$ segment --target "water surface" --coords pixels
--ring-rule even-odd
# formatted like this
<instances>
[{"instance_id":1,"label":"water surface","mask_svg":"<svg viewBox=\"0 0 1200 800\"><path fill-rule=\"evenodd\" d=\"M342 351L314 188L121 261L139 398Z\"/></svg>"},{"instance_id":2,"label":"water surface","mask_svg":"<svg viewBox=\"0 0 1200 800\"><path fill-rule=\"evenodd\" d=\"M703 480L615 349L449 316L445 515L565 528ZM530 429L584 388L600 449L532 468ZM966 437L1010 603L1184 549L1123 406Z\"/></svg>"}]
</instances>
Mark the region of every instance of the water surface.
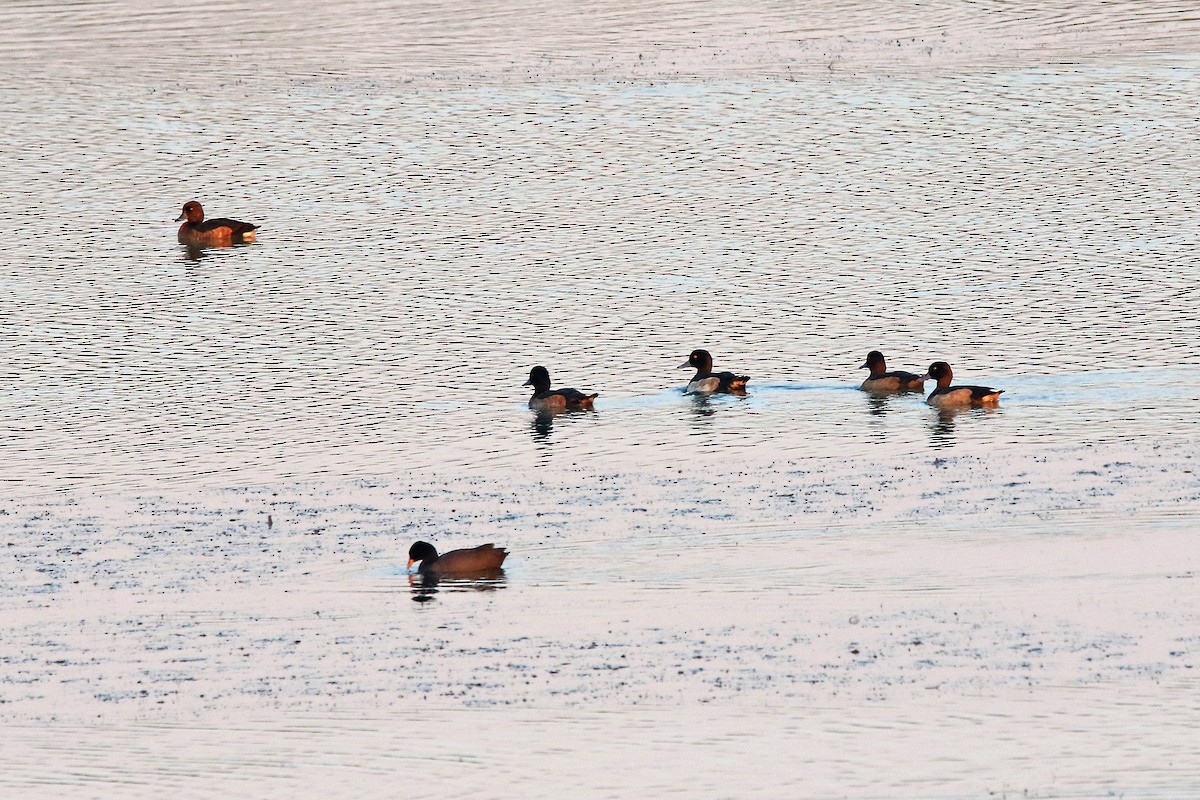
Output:
<instances>
[{"instance_id":1,"label":"water surface","mask_svg":"<svg viewBox=\"0 0 1200 800\"><path fill-rule=\"evenodd\" d=\"M537 5L283 2L141 5L118 1L80 5L27 2L0 9L2 203L12 223L0 273L5 389L0 395L0 539L4 561L0 711L5 723L3 792L21 797L342 796L401 786L406 794L804 796L816 797L1181 796L1197 793L1195 678L1198 555L1196 230L1198 26L1183 4L759 3ZM912 395L873 399L855 390L869 349L905 370L948 359L960 380L1005 388L1000 409L940 414ZM450 548L493 540L513 550L502 580L416 586L402 570L414 538ZM194 197L211 213L259 223L256 245L194 252L176 244L173 217ZM747 397L685 398L679 363L697 346L753 380ZM533 364L547 365L556 384L601 392L595 413L537 418L521 385Z\"/></svg>"}]
</instances>

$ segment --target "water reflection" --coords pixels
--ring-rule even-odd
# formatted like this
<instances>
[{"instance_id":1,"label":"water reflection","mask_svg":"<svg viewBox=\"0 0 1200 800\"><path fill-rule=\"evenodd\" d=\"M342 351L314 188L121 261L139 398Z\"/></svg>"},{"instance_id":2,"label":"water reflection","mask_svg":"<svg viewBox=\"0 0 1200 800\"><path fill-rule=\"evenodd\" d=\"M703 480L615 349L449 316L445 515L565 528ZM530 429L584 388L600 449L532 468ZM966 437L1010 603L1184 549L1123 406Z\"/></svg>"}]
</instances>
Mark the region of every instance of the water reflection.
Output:
<instances>
[{"instance_id":1,"label":"water reflection","mask_svg":"<svg viewBox=\"0 0 1200 800\"><path fill-rule=\"evenodd\" d=\"M408 577L413 601L423 603L433 601L440 592L493 591L506 588L506 577L503 568L494 570L487 570L470 573L458 573L453 576L441 576L434 574L411 573Z\"/></svg>"},{"instance_id":2,"label":"water reflection","mask_svg":"<svg viewBox=\"0 0 1200 800\"><path fill-rule=\"evenodd\" d=\"M213 255L212 251L224 251L251 247L253 243L242 242L223 245L211 245L199 246L192 244L181 244L183 261L193 264Z\"/></svg>"},{"instance_id":3,"label":"water reflection","mask_svg":"<svg viewBox=\"0 0 1200 800\"><path fill-rule=\"evenodd\" d=\"M531 432L534 443L540 446L548 446L556 420L561 420L563 424L570 424L570 421L588 418L596 413L591 407L581 409L568 409L556 411L539 410L534 413L531 425Z\"/></svg>"},{"instance_id":4,"label":"water reflection","mask_svg":"<svg viewBox=\"0 0 1200 800\"><path fill-rule=\"evenodd\" d=\"M532 425L532 431L533 439L535 444L548 444L549 438L553 429L554 413L542 411L534 414Z\"/></svg>"},{"instance_id":5,"label":"water reflection","mask_svg":"<svg viewBox=\"0 0 1200 800\"><path fill-rule=\"evenodd\" d=\"M738 392L725 392L713 394L687 394L689 416L693 428L700 430L707 429L715 416L724 408L728 408L735 403L745 401L748 396L743 390ZM735 399L728 399L732 395Z\"/></svg>"},{"instance_id":6,"label":"water reflection","mask_svg":"<svg viewBox=\"0 0 1200 800\"><path fill-rule=\"evenodd\" d=\"M697 427L707 427L711 417L715 414L717 409L713 403L710 395L700 395L695 394L689 395L690 403L689 407L692 414L693 422L697 424Z\"/></svg>"},{"instance_id":7,"label":"water reflection","mask_svg":"<svg viewBox=\"0 0 1200 800\"><path fill-rule=\"evenodd\" d=\"M955 432L959 417L980 417L1000 413L1000 408L970 407L962 407L958 408L936 408L936 416L930 429L932 446L939 449L953 446L955 442Z\"/></svg>"},{"instance_id":8,"label":"water reflection","mask_svg":"<svg viewBox=\"0 0 1200 800\"><path fill-rule=\"evenodd\" d=\"M866 396L866 401L868 413L873 416L882 416L886 414L890 408L892 398L892 394L876 393L864 393Z\"/></svg>"}]
</instances>

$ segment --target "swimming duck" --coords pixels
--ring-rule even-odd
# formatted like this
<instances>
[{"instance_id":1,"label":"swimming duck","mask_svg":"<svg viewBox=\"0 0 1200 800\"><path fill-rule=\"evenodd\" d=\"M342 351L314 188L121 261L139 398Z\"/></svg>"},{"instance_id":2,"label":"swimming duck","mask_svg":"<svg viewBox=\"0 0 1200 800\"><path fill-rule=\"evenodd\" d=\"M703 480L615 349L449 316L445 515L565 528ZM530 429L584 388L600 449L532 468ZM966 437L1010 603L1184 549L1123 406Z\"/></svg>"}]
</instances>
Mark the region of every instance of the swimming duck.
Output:
<instances>
[{"instance_id":1,"label":"swimming duck","mask_svg":"<svg viewBox=\"0 0 1200 800\"><path fill-rule=\"evenodd\" d=\"M712 373L712 358L708 350L698 349L691 352L687 361L680 365L680 369L692 367L697 370L696 375L689 381L684 393L709 394L720 392L737 393L744 393L746 384L750 380L749 376L736 375L730 372Z\"/></svg>"},{"instance_id":2,"label":"swimming duck","mask_svg":"<svg viewBox=\"0 0 1200 800\"><path fill-rule=\"evenodd\" d=\"M988 387L967 385L951 386L954 374L948 362L940 361L930 365L926 379L937 380L937 387L927 398L926 403L939 407L966 406L970 405L985 406L998 406L999 395L1004 391Z\"/></svg>"},{"instance_id":3,"label":"swimming duck","mask_svg":"<svg viewBox=\"0 0 1200 800\"><path fill-rule=\"evenodd\" d=\"M868 353L865 363L859 368L866 368L870 370L869 376L862 384L860 388L865 391L872 392L889 392L922 391L927 376L919 375L903 371L886 372L886 363L884 357L880 351L874 350Z\"/></svg>"},{"instance_id":4,"label":"swimming duck","mask_svg":"<svg viewBox=\"0 0 1200 800\"><path fill-rule=\"evenodd\" d=\"M205 221L203 208L199 202L193 200L184 204L181 215L175 221L183 222L178 231L177 237L179 242L191 246L220 246L254 241L257 226L236 220L220 218Z\"/></svg>"},{"instance_id":5,"label":"swimming duck","mask_svg":"<svg viewBox=\"0 0 1200 800\"><path fill-rule=\"evenodd\" d=\"M492 572L500 569L508 553L504 548L497 548L491 543L472 548L454 550L439 556L435 547L430 543L423 541L417 541L410 547L408 565L410 570L414 563L421 562L417 571L421 574L446 575L456 573L473 573Z\"/></svg>"},{"instance_id":6,"label":"swimming duck","mask_svg":"<svg viewBox=\"0 0 1200 800\"><path fill-rule=\"evenodd\" d=\"M529 408L540 411L559 411L567 409L591 409L598 392L589 395L572 388L550 390L551 381L547 368L536 365L530 372L529 377L524 386L533 386L534 393L529 401Z\"/></svg>"}]
</instances>

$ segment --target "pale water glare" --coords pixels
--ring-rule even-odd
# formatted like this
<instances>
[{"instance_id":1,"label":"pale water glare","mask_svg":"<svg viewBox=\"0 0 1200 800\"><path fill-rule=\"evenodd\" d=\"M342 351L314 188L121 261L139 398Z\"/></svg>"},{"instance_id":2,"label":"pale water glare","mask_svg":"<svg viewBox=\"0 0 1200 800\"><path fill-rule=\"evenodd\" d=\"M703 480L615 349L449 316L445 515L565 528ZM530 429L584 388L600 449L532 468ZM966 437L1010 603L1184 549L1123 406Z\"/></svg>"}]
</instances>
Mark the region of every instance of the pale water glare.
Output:
<instances>
[{"instance_id":1,"label":"pale water glare","mask_svg":"<svg viewBox=\"0 0 1200 800\"><path fill-rule=\"evenodd\" d=\"M0 274L5 389L0 393L0 609L1 795L14 797L655 796L747 797L1176 797L1200 794L1196 660L1199 649L1198 309L1200 18L1185 3L759 2L537 4L361 2L23 2L0 6L0 204L9 218ZM857 390L870 349L911 372L947 359L961 381L1005 389L999 409L936 412L918 395L871 397ZM421 537L446 550L493 540L513 551L499 579L425 584L403 570L409 543ZM174 218L189 199L261 227L255 245L193 251L176 243ZM697 346L752 380L746 397L686 398L681 362ZM595 412L537 417L521 384L537 363L560 385L600 392Z\"/></svg>"}]
</instances>

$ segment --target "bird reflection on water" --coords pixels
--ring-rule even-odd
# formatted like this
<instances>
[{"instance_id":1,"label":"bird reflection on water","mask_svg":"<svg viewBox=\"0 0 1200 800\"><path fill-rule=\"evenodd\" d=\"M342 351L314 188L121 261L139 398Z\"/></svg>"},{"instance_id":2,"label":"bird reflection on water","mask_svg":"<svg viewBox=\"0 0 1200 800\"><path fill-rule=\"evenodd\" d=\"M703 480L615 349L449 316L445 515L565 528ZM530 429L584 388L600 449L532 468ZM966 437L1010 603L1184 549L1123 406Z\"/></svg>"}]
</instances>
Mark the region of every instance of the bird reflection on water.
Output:
<instances>
[{"instance_id":1,"label":"bird reflection on water","mask_svg":"<svg viewBox=\"0 0 1200 800\"><path fill-rule=\"evenodd\" d=\"M890 409L890 405L894 395L882 394L865 394L868 412L871 416L878 417L884 416Z\"/></svg>"},{"instance_id":2,"label":"bird reflection on water","mask_svg":"<svg viewBox=\"0 0 1200 800\"><path fill-rule=\"evenodd\" d=\"M251 243L235 243L224 245L212 245L200 246L189 244L180 246L182 259L189 264L196 264L206 258L210 258L222 251L231 251L253 247Z\"/></svg>"},{"instance_id":3,"label":"bird reflection on water","mask_svg":"<svg viewBox=\"0 0 1200 800\"><path fill-rule=\"evenodd\" d=\"M955 418L968 409L943 408L937 410L934 422L931 428L931 443L934 448L943 448L953 446L954 438Z\"/></svg>"},{"instance_id":4,"label":"bird reflection on water","mask_svg":"<svg viewBox=\"0 0 1200 800\"><path fill-rule=\"evenodd\" d=\"M533 415L532 426L532 433L535 444L548 445L553 428L555 412L537 412Z\"/></svg>"},{"instance_id":5,"label":"bird reflection on water","mask_svg":"<svg viewBox=\"0 0 1200 800\"><path fill-rule=\"evenodd\" d=\"M705 426L711 421L717 410L712 400L711 395L701 394L693 394L688 395L690 402L690 410L694 417L694 422L698 423Z\"/></svg>"},{"instance_id":6,"label":"bird reflection on water","mask_svg":"<svg viewBox=\"0 0 1200 800\"><path fill-rule=\"evenodd\" d=\"M507 587L505 572L502 568L474 573L464 573L451 576L440 576L436 574L412 573L408 575L409 586L414 602L425 603L436 599L436 595L442 592L466 592L470 591L483 592L500 590Z\"/></svg>"},{"instance_id":7,"label":"bird reflection on water","mask_svg":"<svg viewBox=\"0 0 1200 800\"><path fill-rule=\"evenodd\" d=\"M980 417L989 416L1001 413L1002 409L994 407L944 407L937 409L933 423L930 427L931 437L931 445L936 449L950 447L955 444L957 420L961 417Z\"/></svg>"},{"instance_id":8,"label":"bird reflection on water","mask_svg":"<svg viewBox=\"0 0 1200 800\"><path fill-rule=\"evenodd\" d=\"M551 437L556 421L564 425L587 419L596 419L597 412L591 408L552 411L542 410L534 413L531 422L531 433L534 443L542 447L548 447L551 442Z\"/></svg>"},{"instance_id":9,"label":"bird reflection on water","mask_svg":"<svg viewBox=\"0 0 1200 800\"><path fill-rule=\"evenodd\" d=\"M716 414L724 408L729 407L736 403L746 401L748 393L737 391L739 392L726 392L715 394L687 394L689 417L693 427L696 431L708 429Z\"/></svg>"}]
</instances>

